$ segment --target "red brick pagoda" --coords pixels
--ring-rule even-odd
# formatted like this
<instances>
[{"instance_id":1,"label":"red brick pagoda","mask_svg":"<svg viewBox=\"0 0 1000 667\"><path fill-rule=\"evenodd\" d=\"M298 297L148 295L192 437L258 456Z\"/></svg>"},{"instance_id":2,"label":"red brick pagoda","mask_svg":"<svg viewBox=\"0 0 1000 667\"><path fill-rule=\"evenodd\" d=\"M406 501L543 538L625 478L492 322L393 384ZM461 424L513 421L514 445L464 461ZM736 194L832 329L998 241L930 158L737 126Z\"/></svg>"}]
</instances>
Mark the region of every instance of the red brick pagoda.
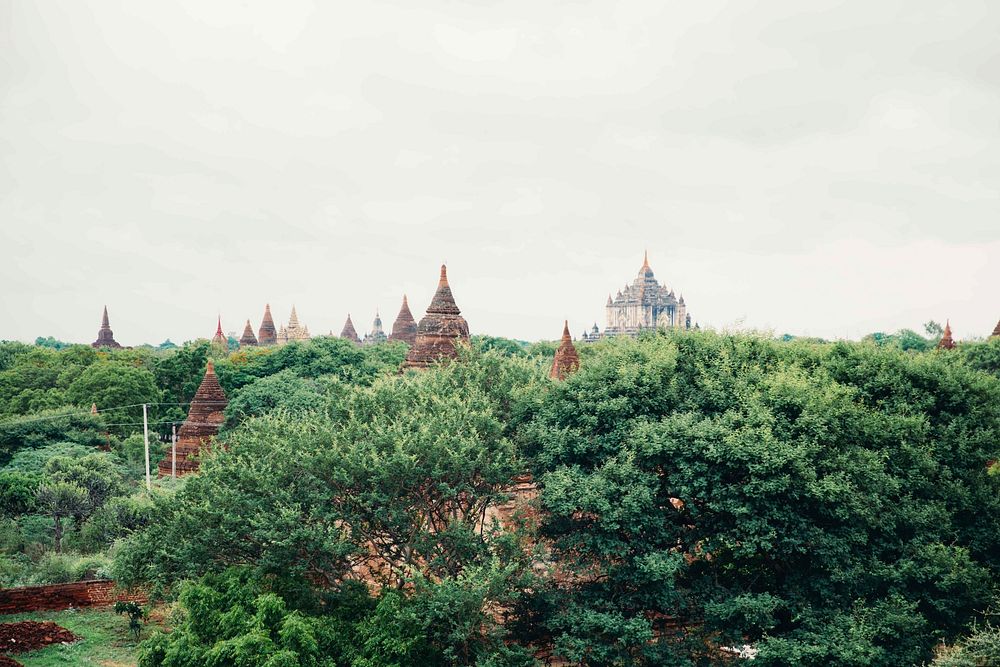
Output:
<instances>
[{"instance_id":1,"label":"red brick pagoda","mask_svg":"<svg viewBox=\"0 0 1000 667\"><path fill-rule=\"evenodd\" d=\"M357 344L361 345L361 340L353 324L350 314L349 313L344 326L340 334L340 337L351 341Z\"/></svg>"},{"instance_id":2,"label":"red brick pagoda","mask_svg":"<svg viewBox=\"0 0 1000 667\"><path fill-rule=\"evenodd\" d=\"M996 337L1000 337L1000 322L999 320L996 326L991 335L991 338Z\"/></svg>"},{"instance_id":3,"label":"red brick pagoda","mask_svg":"<svg viewBox=\"0 0 1000 667\"><path fill-rule=\"evenodd\" d=\"M550 373L550 377L559 380L563 380L579 368L579 358L576 350L573 344L568 327L568 320L564 324L564 329L560 343L555 355L552 367Z\"/></svg>"},{"instance_id":4,"label":"red brick pagoda","mask_svg":"<svg viewBox=\"0 0 1000 667\"><path fill-rule=\"evenodd\" d=\"M108 347L106 348L120 349L121 345L114 340L112 331L109 324L109 318L106 305L103 311L102 323L98 335L97 340L90 345L96 348Z\"/></svg>"},{"instance_id":5,"label":"red brick pagoda","mask_svg":"<svg viewBox=\"0 0 1000 667\"><path fill-rule=\"evenodd\" d=\"M270 309L269 304L266 304L262 322L258 331L258 344L262 346L277 345L277 330L274 324Z\"/></svg>"},{"instance_id":6,"label":"red brick pagoda","mask_svg":"<svg viewBox=\"0 0 1000 667\"><path fill-rule=\"evenodd\" d=\"M942 337L937 346L938 349L953 349L956 345L953 339L950 327L950 321L946 321L946 325Z\"/></svg>"},{"instance_id":7,"label":"red brick pagoda","mask_svg":"<svg viewBox=\"0 0 1000 667\"><path fill-rule=\"evenodd\" d=\"M258 346L258 341L254 333L249 318L246 322L244 331L239 341L241 347L248 346Z\"/></svg>"},{"instance_id":8,"label":"red brick pagoda","mask_svg":"<svg viewBox=\"0 0 1000 667\"><path fill-rule=\"evenodd\" d=\"M392 327L392 331L389 337L389 341L402 341L411 346L415 343L417 331L417 325L408 306L407 296L404 294L401 307L396 319Z\"/></svg>"},{"instance_id":9,"label":"red brick pagoda","mask_svg":"<svg viewBox=\"0 0 1000 667\"><path fill-rule=\"evenodd\" d=\"M212 438L217 435L220 426L224 420L223 412L228 403L227 399L214 371L214 363L209 359L205 375L190 405L188 417L179 430L176 448L176 472L178 476L196 472L200 464L197 456L203 447L209 446ZM171 476L172 453L169 448L166 455L157 465L160 476Z\"/></svg>"},{"instance_id":10,"label":"red brick pagoda","mask_svg":"<svg viewBox=\"0 0 1000 667\"><path fill-rule=\"evenodd\" d=\"M469 344L469 330L468 325L454 299L448 282L446 266L442 265L437 290L425 315L419 322L415 342L409 350L403 368L425 368L444 358L454 358L458 356L458 344Z\"/></svg>"}]
</instances>

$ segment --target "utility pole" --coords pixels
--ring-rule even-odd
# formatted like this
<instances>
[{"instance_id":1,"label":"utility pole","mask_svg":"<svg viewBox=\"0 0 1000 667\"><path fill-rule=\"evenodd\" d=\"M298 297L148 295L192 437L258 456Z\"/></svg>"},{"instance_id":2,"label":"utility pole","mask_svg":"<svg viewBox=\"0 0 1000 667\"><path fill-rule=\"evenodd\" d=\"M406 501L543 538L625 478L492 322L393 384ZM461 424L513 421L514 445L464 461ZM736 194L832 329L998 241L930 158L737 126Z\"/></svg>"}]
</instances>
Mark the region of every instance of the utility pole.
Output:
<instances>
[{"instance_id":1,"label":"utility pole","mask_svg":"<svg viewBox=\"0 0 1000 667\"><path fill-rule=\"evenodd\" d=\"M147 490L151 490L150 463L150 457L148 435L148 427L147 404L143 403L143 407L144 444L145 450L145 469Z\"/></svg>"},{"instance_id":2,"label":"utility pole","mask_svg":"<svg viewBox=\"0 0 1000 667\"><path fill-rule=\"evenodd\" d=\"M172 424L172 452L171 475L172 479L176 479L176 447L177 437L176 424Z\"/></svg>"}]
</instances>

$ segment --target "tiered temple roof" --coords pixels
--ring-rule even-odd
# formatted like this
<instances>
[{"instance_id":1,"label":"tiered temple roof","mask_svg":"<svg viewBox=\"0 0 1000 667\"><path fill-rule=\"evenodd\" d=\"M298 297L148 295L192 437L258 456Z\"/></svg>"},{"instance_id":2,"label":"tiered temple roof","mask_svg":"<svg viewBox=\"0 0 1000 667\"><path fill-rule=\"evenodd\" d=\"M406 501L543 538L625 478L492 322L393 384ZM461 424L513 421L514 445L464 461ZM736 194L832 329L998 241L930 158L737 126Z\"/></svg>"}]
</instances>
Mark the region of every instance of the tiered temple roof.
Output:
<instances>
[{"instance_id":1,"label":"tiered temple roof","mask_svg":"<svg viewBox=\"0 0 1000 667\"><path fill-rule=\"evenodd\" d=\"M112 331L109 324L109 318L106 305L103 310L102 323L99 330L97 340L90 345L96 348L106 347L111 348L121 348L121 345L114 340Z\"/></svg>"},{"instance_id":2,"label":"tiered temple roof","mask_svg":"<svg viewBox=\"0 0 1000 667\"><path fill-rule=\"evenodd\" d=\"M223 412L228 403L214 370L214 363L209 359L205 375L190 405L187 419L179 430L176 448L177 457L176 464L176 471L179 476L197 471L200 464L197 456L203 447L209 445L211 440L217 433L224 420ZM158 464L158 469L161 476L171 475L172 454L169 448L166 455Z\"/></svg>"},{"instance_id":3,"label":"tiered temple roof","mask_svg":"<svg viewBox=\"0 0 1000 667\"><path fill-rule=\"evenodd\" d=\"M245 328L239 342L241 347L246 346L258 346L258 341L254 333L249 318L246 322Z\"/></svg>"},{"instance_id":4,"label":"tiered temple roof","mask_svg":"<svg viewBox=\"0 0 1000 667\"><path fill-rule=\"evenodd\" d=\"M627 285L612 299L610 295L606 304L607 324L604 335L621 335L636 336L644 330L654 330L662 328L691 328L691 321L683 296L678 299L673 290L657 281L651 268L646 254L638 275L632 283Z\"/></svg>"},{"instance_id":5,"label":"tiered temple roof","mask_svg":"<svg viewBox=\"0 0 1000 667\"><path fill-rule=\"evenodd\" d=\"M417 325L408 306L407 296L404 294L402 304L396 319L392 327L392 331L389 337L389 341L403 341L412 346L415 342L417 331Z\"/></svg>"},{"instance_id":6,"label":"tiered temple roof","mask_svg":"<svg viewBox=\"0 0 1000 667\"><path fill-rule=\"evenodd\" d=\"M938 349L953 349L955 345L950 327L950 321L946 321L946 325L941 339L937 345Z\"/></svg>"},{"instance_id":7,"label":"tiered temple roof","mask_svg":"<svg viewBox=\"0 0 1000 667\"><path fill-rule=\"evenodd\" d=\"M418 324L416 339L402 367L407 368L425 368L443 358L455 358L458 354L457 346L461 343L469 343L469 328L454 299L448 282L446 266L442 265L437 290L425 315Z\"/></svg>"},{"instance_id":8,"label":"tiered temple roof","mask_svg":"<svg viewBox=\"0 0 1000 667\"><path fill-rule=\"evenodd\" d=\"M348 314L345 324L340 334L341 338L347 339L357 344L361 344L361 341L353 324L350 314Z\"/></svg>"},{"instance_id":9,"label":"tiered temple roof","mask_svg":"<svg viewBox=\"0 0 1000 667\"><path fill-rule=\"evenodd\" d=\"M220 345L224 347L228 347L228 338L224 335L221 324L221 315L218 319L217 330L211 341L214 345Z\"/></svg>"},{"instance_id":10,"label":"tiered temple roof","mask_svg":"<svg viewBox=\"0 0 1000 667\"><path fill-rule=\"evenodd\" d=\"M378 310L373 322L372 329L365 337L363 343L367 345L378 344L383 343L387 341L387 337L384 331Z\"/></svg>"},{"instance_id":11,"label":"tiered temple roof","mask_svg":"<svg viewBox=\"0 0 1000 667\"><path fill-rule=\"evenodd\" d=\"M300 325L294 304L293 306L287 326L282 326L277 338L279 344L284 344L292 341L301 340L308 340L310 337L307 326Z\"/></svg>"},{"instance_id":12,"label":"tiered temple roof","mask_svg":"<svg viewBox=\"0 0 1000 667\"><path fill-rule=\"evenodd\" d=\"M258 344L262 346L275 345L277 342L277 332L272 317L269 304L266 304L262 322L258 331Z\"/></svg>"},{"instance_id":13,"label":"tiered temple roof","mask_svg":"<svg viewBox=\"0 0 1000 667\"><path fill-rule=\"evenodd\" d=\"M563 380L579 368L579 358L571 337L568 327L568 320L564 324L564 329L560 343L555 355L552 367L550 373L550 377L559 380Z\"/></svg>"}]
</instances>

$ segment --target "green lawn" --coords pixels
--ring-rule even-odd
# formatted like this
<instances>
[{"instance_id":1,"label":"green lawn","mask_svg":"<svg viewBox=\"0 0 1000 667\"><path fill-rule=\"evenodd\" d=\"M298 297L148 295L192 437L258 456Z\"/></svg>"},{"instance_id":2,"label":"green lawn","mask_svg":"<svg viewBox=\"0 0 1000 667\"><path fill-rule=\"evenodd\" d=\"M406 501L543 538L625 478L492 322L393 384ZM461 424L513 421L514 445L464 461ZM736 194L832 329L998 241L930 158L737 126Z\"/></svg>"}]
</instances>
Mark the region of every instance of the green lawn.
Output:
<instances>
[{"instance_id":1,"label":"green lawn","mask_svg":"<svg viewBox=\"0 0 1000 667\"><path fill-rule=\"evenodd\" d=\"M110 607L75 611L37 612L4 616L0 616L0 624L24 620L52 621L84 639L69 646L55 645L31 652L11 656L27 667L44 667L72 665L83 667L119 667L134 666L136 662L135 652L136 644L127 630L128 617L116 615ZM141 638L147 637L153 626L146 625Z\"/></svg>"}]
</instances>

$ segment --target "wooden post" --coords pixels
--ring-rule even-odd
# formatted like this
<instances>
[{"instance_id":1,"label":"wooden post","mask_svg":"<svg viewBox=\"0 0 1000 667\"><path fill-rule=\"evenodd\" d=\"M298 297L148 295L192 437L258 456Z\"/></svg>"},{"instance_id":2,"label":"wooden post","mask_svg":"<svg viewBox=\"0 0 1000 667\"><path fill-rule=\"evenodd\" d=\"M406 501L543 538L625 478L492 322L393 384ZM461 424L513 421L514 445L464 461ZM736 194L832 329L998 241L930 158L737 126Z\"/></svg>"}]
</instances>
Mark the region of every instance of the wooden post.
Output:
<instances>
[{"instance_id":1,"label":"wooden post","mask_svg":"<svg viewBox=\"0 0 1000 667\"><path fill-rule=\"evenodd\" d=\"M148 436L148 427L147 404L143 403L143 410L144 441L145 451L145 473L147 490L151 490L150 463L150 456Z\"/></svg>"},{"instance_id":2,"label":"wooden post","mask_svg":"<svg viewBox=\"0 0 1000 667\"><path fill-rule=\"evenodd\" d=\"M177 437L176 424L172 424L172 452L171 475L172 479L176 479L176 447Z\"/></svg>"}]
</instances>

